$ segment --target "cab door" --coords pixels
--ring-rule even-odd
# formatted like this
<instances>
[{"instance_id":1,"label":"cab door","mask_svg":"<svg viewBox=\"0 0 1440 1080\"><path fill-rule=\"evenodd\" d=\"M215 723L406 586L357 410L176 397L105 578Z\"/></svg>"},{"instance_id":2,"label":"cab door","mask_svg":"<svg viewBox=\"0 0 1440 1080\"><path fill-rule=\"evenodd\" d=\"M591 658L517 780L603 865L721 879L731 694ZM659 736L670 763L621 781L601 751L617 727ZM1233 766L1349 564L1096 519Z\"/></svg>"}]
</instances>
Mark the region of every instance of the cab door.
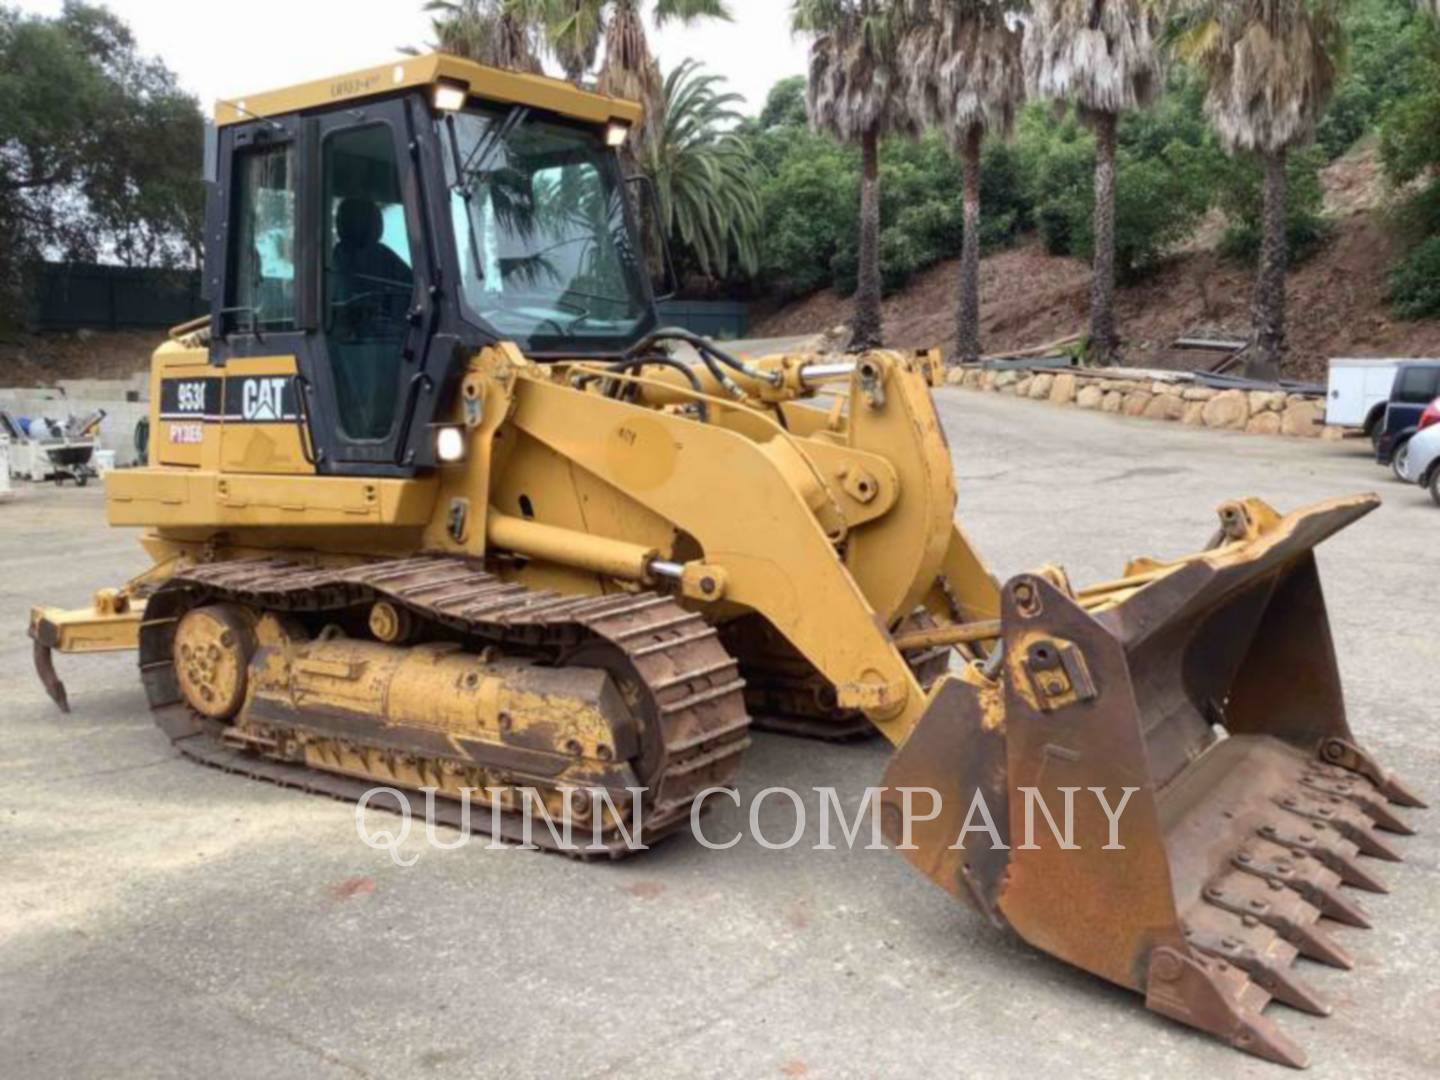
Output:
<instances>
[{"instance_id":1,"label":"cab door","mask_svg":"<svg viewBox=\"0 0 1440 1080\"><path fill-rule=\"evenodd\" d=\"M404 102L396 99L325 115L310 122L310 158L315 172L312 205L318 332L301 365L308 401L313 401L316 451L331 471L379 475L414 468L411 432L420 398L433 392L433 381L425 375L432 314L430 251Z\"/></svg>"},{"instance_id":2,"label":"cab door","mask_svg":"<svg viewBox=\"0 0 1440 1080\"><path fill-rule=\"evenodd\" d=\"M314 305L305 287L306 171L299 121L293 117L269 118L227 128L220 141L219 183L207 217L207 280L212 306L210 370L204 378L164 378L161 387L161 443L189 443L193 432L204 430L203 446L162 446L159 463L203 465L209 460L224 473L301 474L317 472L312 435L305 427L300 372L311 343ZM176 450L190 451L192 456L177 460Z\"/></svg>"},{"instance_id":3,"label":"cab door","mask_svg":"<svg viewBox=\"0 0 1440 1080\"><path fill-rule=\"evenodd\" d=\"M420 176L433 154L413 111L424 104L399 97L310 115L270 117L224 129L219 144L220 196L209 219L207 250L221 254L206 271L212 295L212 365L223 369L223 468L229 471L314 473L404 477L431 463L426 440L455 346L453 335L436 334L439 302L433 224L425 219Z\"/></svg>"}]
</instances>

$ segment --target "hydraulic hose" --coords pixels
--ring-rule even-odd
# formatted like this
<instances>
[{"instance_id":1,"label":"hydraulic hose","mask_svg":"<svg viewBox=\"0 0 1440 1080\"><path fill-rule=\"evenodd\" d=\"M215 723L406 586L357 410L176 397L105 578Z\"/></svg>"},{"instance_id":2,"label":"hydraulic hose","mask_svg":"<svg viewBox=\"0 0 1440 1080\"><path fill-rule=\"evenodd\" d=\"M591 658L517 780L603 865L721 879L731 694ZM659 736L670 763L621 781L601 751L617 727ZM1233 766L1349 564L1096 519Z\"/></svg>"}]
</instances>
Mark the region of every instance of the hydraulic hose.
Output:
<instances>
[{"instance_id":1,"label":"hydraulic hose","mask_svg":"<svg viewBox=\"0 0 1440 1080\"><path fill-rule=\"evenodd\" d=\"M662 341L680 341L692 346L714 375L728 388L740 389L732 380L716 371L715 365L719 364L758 382L774 386L782 385L784 376L779 372L766 372L721 349L709 340L682 328L671 327L656 330L630 350L631 354L639 353Z\"/></svg>"},{"instance_id":2,"label":"hydraulic hose","mask_svg":"<svg viewBox=\"0 0 1440 1080\"><path fill-rule=\"evenodd\" d=\"M609 367L607 372L619 374L648 366L660 366L674 369L683 375L699 397L695 403L702 422L709 423L709 408L704 399L704 389L698 377L690 366L667 356L653 355L646 357L627 358Z\"/></svg>"}]
</instances>

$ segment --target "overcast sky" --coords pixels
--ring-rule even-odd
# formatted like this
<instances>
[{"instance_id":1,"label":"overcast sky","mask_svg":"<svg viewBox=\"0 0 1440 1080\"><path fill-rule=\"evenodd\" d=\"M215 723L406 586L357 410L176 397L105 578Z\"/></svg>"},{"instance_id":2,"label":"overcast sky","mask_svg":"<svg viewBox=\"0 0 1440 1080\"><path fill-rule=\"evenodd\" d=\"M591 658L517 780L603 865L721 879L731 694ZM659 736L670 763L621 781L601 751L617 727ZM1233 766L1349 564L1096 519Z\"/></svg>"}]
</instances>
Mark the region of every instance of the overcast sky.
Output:
<instances>
[{"instance_id":1,"label":"overcast sky","mask_svg":"<svg viewBox=\"0 0 1440 1080\"><path fill-rule=\"evenodd\" d=\"M108 0L107 5L131 26L144 53L160 56L210 113L215 99L229 99L378 64L394 57L399 47L427 43L429 19L422 11L423 0L218 0ZM791 39L788 26L789 4L781 0L731 0L734 23L706 23L691 29L671 26L661 33L652 32L652 43L666 70L690 56L728 77L733 88L748 98L747 112L758 112L772 83L805 70L805 44ZM51 15L60 11L62 0L7 0L25 10Z\"/></svg>"}]
</instances>

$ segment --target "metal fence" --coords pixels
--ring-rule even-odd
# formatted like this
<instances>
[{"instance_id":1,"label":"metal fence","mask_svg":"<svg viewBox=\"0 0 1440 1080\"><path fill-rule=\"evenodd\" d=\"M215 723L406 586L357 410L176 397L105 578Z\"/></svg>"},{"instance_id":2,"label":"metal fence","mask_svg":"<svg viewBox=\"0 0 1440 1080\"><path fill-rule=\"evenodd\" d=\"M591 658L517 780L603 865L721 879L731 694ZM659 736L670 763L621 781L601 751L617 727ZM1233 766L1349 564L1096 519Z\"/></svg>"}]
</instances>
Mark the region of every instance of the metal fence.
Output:
<instances>
[{"instance_id":1,"label":"metal fence","mask_svg":"<svg viewBox=\"0 0 1440 1080\"><path fill-rule=\"evenodd\" d=\"M672 300L660 304L660 318L662 325L682 327L694 333L720 340L742 339L749 333L749 312L746 304L737 302Z\"/></svg>"},{"instance_id":2,"label":"metal fence","mask_svg":"<svg viewBox=\"0 0 1440 1080\"><path fill-rule=\"evenodd\" d=\"M208 310L200 295L200 275L194 271L123 267L91 264L46 264L42 269L33 308L32 325L37 330L68 330L85 329L106 330L166 328L192 319Z\"/></svg>"},{"instance_id":3,"label":"metal fence","mask_svg":"<svg viewBox=\"0 0 1440 1080\"><path fill-rule=\"evenodd\" d=\"M168 328L207 313L208 306L200 295L200 275L193 271L119 267L93 264L46 264L42 271L32 319L34 329L45 330ZM721 340L743 338L749 330L748 307L744 303L674 300L660 304L660 322Z\"/></svg>"}]
</instances>

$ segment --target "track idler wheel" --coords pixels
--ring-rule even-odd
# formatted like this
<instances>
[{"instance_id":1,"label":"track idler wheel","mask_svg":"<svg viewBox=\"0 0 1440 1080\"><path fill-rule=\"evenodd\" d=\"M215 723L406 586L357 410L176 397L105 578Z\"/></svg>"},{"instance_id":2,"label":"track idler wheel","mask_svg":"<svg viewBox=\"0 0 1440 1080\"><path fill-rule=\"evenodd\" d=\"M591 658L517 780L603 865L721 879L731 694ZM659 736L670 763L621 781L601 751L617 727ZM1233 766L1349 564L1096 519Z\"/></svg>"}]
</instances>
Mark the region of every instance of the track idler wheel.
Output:
<instances>
[{"instance_id":1,"label":"track idler wheel","mask_svg":"<svg viewBox=\"0 0 1440 1080\"><path fill-rule=\"evenodd\" d=\"M245 701L248 684L249 665L256 646L252 623L244 609L232 604L216 604L191 610L180 619L174 635L173 657L177 683L186 703L197 712L211 720L228 721L237 715Z\"/></svg>"}]
</instances>

